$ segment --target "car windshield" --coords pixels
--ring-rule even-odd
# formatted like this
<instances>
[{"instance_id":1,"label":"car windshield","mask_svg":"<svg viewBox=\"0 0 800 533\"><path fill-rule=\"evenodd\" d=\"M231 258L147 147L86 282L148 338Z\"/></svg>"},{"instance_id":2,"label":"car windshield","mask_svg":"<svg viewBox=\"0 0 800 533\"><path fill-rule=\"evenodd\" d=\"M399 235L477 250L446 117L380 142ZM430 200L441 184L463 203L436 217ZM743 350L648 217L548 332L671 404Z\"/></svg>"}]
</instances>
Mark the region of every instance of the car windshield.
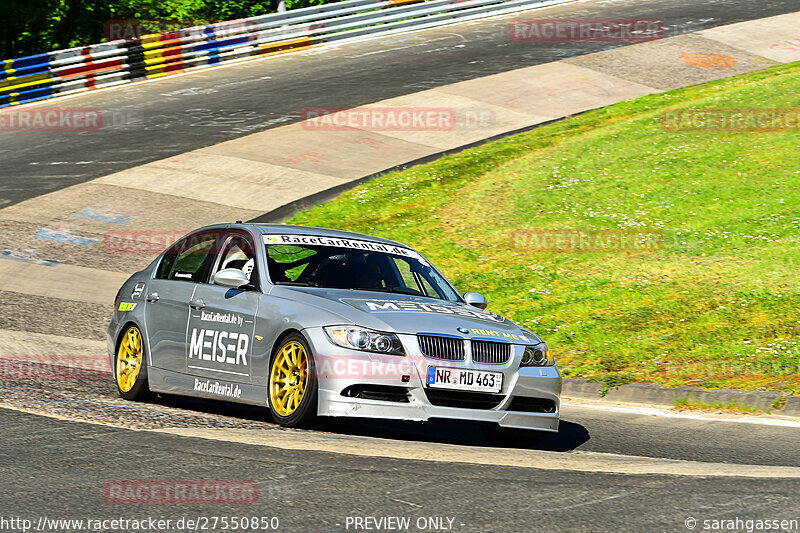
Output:
<instances>
[{"instance_id":1,"label":"car windshield","mask_svg":"<svg viewBox=\"0 0 800 533\"><path fill-rule=\"evenodd\" d=\"M420 255L413 250L364 241L302 236L265 236L270 279L277 285L288 285L385 292L427 297L454 302L460 301L459 296L438 272L431 267Z\"/></svg>"}]
</instances>

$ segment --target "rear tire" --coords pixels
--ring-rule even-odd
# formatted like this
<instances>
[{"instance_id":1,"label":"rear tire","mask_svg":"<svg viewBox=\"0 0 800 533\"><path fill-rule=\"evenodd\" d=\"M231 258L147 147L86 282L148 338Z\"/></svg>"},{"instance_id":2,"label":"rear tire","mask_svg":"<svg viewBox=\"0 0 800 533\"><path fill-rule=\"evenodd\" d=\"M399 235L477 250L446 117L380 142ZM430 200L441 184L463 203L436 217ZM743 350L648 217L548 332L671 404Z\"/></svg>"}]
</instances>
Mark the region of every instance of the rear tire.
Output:
<instances>
[{"instance_id":1,"label":"rear tire","mask_svg":"<svg viewBox=\"0 0 800 533\"><path fill-rule=\"evenodd\" d=\"M318 389L313 355L305 338L298 333L292 333L284 339L271 358L267 388L268 404L274 420L279 424L286 427L308 427L316 420L318 405Z\"/></svg>"},{"instance_id":2,"label":"rear tire","mask_svg":"<svg viewBox=\"0 0 800 533\"><path fill-rule=\"evenodd\" d=\"M493 423L481 425L481 430L485 438L491 445L499 447L528 448L536 445L547 436L547 433L540 431L515 428L505 428Z\"/></svg>"},{"instance_id":3,"label":"rear tire","mask_svg":"<svg viewBox=\"0 0 800 533\"><path fill-rule=\"evenodd\" d=\"M137 326L131 325L126 328L120 337L115 355L113 372L119 395L126 400L142 400L150 395L147 377L145 344L141 332Z\"/></svg>"}]
</instances>

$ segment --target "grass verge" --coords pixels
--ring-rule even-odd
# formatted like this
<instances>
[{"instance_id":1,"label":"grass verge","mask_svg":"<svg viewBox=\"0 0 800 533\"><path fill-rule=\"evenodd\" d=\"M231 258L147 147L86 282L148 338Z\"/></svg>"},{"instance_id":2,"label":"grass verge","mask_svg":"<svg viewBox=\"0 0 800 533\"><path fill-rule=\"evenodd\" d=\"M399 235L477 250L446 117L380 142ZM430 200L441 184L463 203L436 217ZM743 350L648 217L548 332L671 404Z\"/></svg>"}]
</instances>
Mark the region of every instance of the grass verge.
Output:
<instances>
[{"instance_id":1,"label":"grass verge","mask_svg":"<svg viewBox=\"0 0 800 533\"><path fill-rule=\"evenodd\" d=\"M290 223L346 229L395 239L420 249L461 289L486 293L493 309L543 336L554 350L563 373L615 383L652 382L670 386L690 384L708 388L767 389L800 394L800 239L800 155L797 127L789 131L673 131L663 128L664 113L695 109L800 108L800 64L790 64L739 77L630 101L577 116L404 171L384 175L327 203L297 214Z\"/></svg>"}]
</instances>

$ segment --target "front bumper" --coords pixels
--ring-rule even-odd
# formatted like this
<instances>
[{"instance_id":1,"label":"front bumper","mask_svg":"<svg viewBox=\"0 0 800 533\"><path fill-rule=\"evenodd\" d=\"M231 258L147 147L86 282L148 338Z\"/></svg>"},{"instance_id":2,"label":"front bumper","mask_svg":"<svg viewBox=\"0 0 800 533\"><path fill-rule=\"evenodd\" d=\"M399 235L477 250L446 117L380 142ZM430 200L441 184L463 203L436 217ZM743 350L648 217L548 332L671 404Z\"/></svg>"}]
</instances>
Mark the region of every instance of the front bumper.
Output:
<instances>
[{"instance_id":1,"label":"front bumper","mask_svg":"<svg viewBox=\"0 0 800 533\"><path fill-rule=\"evenodd\" d=\"M379 355L351 350L334 345L321 328L311 328L304 331L312 346L317 367L319 394L318 415L323 416L355 417L424 421L442 419L495 423L501 426L553 432L558 431L562 379L557 367L518 367L524 347L515 345L513 356L506 364L481 364L468 361L443 361L423 356L415 335L399 335L406 351L406 356ZM429 366L444 365L456 369L467 369L499 372L503 373L503 386L499 394L493 396L497 401L496 405L486 408L434 405L428 396L425 378ZM407 401L390 401L345 396L341 392L366 385L390 387L394 390L405 389ZM538 412L510 410L514 398L534 398L549 406L549 412Z\"/></svg>"}]
</instances>

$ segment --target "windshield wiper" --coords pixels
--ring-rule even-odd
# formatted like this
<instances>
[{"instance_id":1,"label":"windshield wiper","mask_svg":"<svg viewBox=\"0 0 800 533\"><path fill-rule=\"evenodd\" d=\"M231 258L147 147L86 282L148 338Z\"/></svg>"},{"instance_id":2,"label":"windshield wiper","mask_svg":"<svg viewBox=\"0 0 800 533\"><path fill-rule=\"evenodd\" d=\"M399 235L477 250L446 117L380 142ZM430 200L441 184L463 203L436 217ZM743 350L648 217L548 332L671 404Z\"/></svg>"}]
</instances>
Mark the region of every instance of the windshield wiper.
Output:
<instances>
[{"instance_id":1,"label":"windshield wiper","mask_svg":"<svg viewBox=\"0 0 800 533\"><path fill-rule=\"evenodd\" d=\"M418 296L426 297L426 295L417 290L406 288L400 287L395 288L388 288L384 289L389 292L403 294Z\"/></svg>"},{"instance_id":2,"label":"windshield wiper","mask_svg":"<svg viewBox=\"0 0 800 533\"><path fill-rule=\"evenodd\" d=\"M320 284L312 281L304 282L280 281L274 282L275 285L298 286L301 287L320 287Z\"/></svg>"},{"instance_id":3,"label":"windshield wiper","mask_svg":"<svg viewBox=\"0 0 800 533\"><path fill-rule=\"evenodd\" d=\"M348 290L359 290L375 292L384 292L402 294L425 297L425 295L411 289L395 288L385 287L387 288L375 288L357 287L353 287Z\"/></svg>"}]
</instances>

